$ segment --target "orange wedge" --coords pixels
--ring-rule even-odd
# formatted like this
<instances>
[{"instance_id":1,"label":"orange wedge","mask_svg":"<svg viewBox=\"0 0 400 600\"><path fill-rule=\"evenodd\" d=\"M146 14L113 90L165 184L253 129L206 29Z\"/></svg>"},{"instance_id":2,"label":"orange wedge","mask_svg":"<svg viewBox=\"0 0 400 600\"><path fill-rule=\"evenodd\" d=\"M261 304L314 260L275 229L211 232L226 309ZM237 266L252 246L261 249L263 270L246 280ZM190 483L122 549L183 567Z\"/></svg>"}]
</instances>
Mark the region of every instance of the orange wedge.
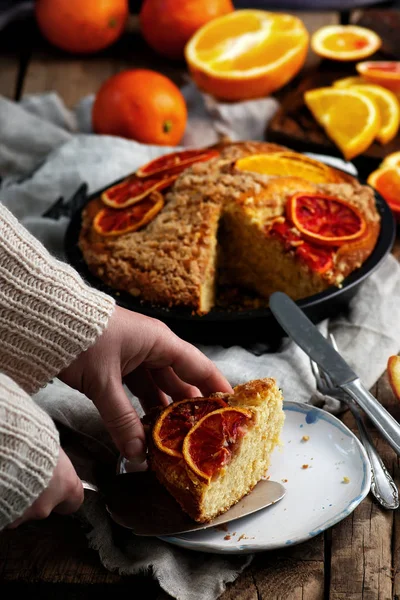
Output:
<instances>
[{"instance_id":1,"label":"orange wedge","mask_svg":"<svg viewBox=\"0 0 400 600\"><path fill-rule=\"evenodd\" d=\"M392 210L398 221L400 218L400 167L389 167L391 166L377 169L370 174L366 182L377 191L386 201Z\"/></svg>"},{"instance_id":2,"label":"orange wedge","mask_svg":"<svg viewBox=\"0 0 400 600\"><path fill-rule=\"evenodd\" d=\"M396 93L400 93L400 61L365 61L356 64L356 68L359 74L373 84L381 85L391 90Z\"/></svg>"},{"instance_id":3,"label":"orange wedge","mask_svg":"<svg viewBox=\"0 0 400 600\"><path fill-rule=\"evenodd\" d=\"M400 167L400 151L395 151L395 152L388 154L383 161L380 166L383 167Z\"/></svg>"},{"instance_id":4,"label":"orange wedge","mask_svg":"<svg viewBox=\"0 0 400 600\"><path fill-rule=\"evenodd\" d=\"M316 183L334 183L338 181L335 171L323 163L312 159L304 155L292 152L279 152L275 153L251 155L237 160L234 167L242 171L247 171L274 176L295 176Z\"/></svg>"},{"instance_id":5,"label":"orange wedge","mask_svg":"<svg viewBox=\"0 0 400 600\"><path fill-rule=\"evenodd\" d=\"M380 128L375 138L382 144L385 144L391 141L397 134L400 123L400 104L395 94L389 90L381 86L372 84L365 84L351 87L352 90L356 90L365 95L375 102L378 108L380 116Z\"/></svg>"},{"instance_id":6,"label":"orange wedge","mask_svg":"<svg viewBox=\"0 0 400 600\"><path fill-rule=\"evenodd\" d=\"M174 402L165 409L158 418L153 429L153 441L160 450L172 456L178 457L182 457L182 447L184 438L193 426L204 416L213 411L227 406L227 404L222 398L195 398Z\"/></svg>"},{"instance_id":7,"label":"orange wedge","mask_svg":"<svg viewBox=\"0 0 400 600\"><path fill-rule=\"evenodd\" d=\"M351 87L355 85L362 85L369 82L360 76L349 76L347 77L341 78L333 82L333 87L340 89L345 89Z\"/></svg>"},{"instance_id":8,"label":"orange wedge","mask_svg":"<svg viewBox=\"0 0 400 600\"><path fill-rule=\"evenodd\" d=\"M291 197L286 206L287 216L306 240L324 246L339 246L353 241L361 237L366 229L366 222L362 215L353 207L341 199L319 194L307 194L300 192Z\"/></svg>"},{"instance_id":9,"label":"orange wedge","mask_svg":"<svg viewBox=\"0 0 400 600\"><path fill-rule=\"evenodd\" d=\"M313 34L311 40L311 46L315 53L322 57L339 61L349 61L360 60L370 56L378 50L382 44L381 38L374 32L367 28L351 25L332 25L322 27Z\"/></svg>"},{"instance_id":10,"label":"orange wedge","mask_svg":"<svg viewBox=\"0 0 400 600\"><path fill-rule=\"evenodd\" d=\"M292 15L250 9L237 11L214 19L200 28L187 43L185 50L185 56L190 73L200 89L218 98L226 100L241 100L265 96L280 88L292 79L304 64L308 50L309 36L306 28L300 19Z\"/></svg>"},{"instance_id":11,"label":"orange wedge","mask_svg":"<svg viewBox=\"0 0 400 600\"><path fill-rule=\"evenodd\" d=\"M347 89L339 89L332 87L327 87L307 91L304 95L305 102L315 118L324 129L329 138L334 142L341 151L346 160L350 160L365 151L374 140L380 129L380 114L375 102L365 95L351 88Z\"/></svg>"},{"instance_id":12,"label":"orange wedge","mask_svg":"<svg viewBox=\"0 0 400 600\"><path fill-rule=\"evenodd\" d=\"M212 412L204 417L189 431L184 440L182 451L184 459L189 468L207 483L225 466L229 463L233 455L252 420L253 414L249 409L226 407Z\"/></svg>"}]
</instances>

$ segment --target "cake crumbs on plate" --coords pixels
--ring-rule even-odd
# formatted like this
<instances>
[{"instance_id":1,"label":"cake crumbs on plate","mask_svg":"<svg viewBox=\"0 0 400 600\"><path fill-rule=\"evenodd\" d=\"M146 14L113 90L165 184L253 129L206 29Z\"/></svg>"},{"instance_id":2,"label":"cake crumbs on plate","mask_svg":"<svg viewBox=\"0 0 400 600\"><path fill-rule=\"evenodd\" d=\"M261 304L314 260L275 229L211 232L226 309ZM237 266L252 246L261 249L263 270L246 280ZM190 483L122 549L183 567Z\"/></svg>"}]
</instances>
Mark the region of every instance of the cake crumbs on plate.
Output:
<instances>
[{"instance_id":1,"label":"cake crumbs on plate","mask_svg":"<svg viewBox=\"0 0 400 600\"><path fill-rule=\"evenodd\" d=\"M302 467L302 469L308 469L309 467L309 465L307 464L303 464Z\"/></svg>"},{"instance_id":2,"label":"cake crumbs on plate","mask_svg":"<svg viewBox=\"0 0 400 600\"><path fill-rule=\"evenodd\" d=\"M289 480L285 478L285 479L280 480L284 483L287 483L288 481Z\"/></svg>"},{"instance_id":3,"label":"cake crumbs on plate","mask_svg":"<svg viewBox=\"0 0 400 600\"><path fill-rule=\"evenodd\" d=\"M311 436L305 435L302 436L302 441L306 442L309 441L310 437Z\"/></svg>"},{"instance_id":4,"label":"cake crumbs on plate","mask_svg":"<svg viewBox=\"0 0 400 600\"><path fill-rule=\"evenodd\" d=\"M346 484L350 483L350 478L348 476L344 476L342 482Z\"/></svg>"}]
</instances>

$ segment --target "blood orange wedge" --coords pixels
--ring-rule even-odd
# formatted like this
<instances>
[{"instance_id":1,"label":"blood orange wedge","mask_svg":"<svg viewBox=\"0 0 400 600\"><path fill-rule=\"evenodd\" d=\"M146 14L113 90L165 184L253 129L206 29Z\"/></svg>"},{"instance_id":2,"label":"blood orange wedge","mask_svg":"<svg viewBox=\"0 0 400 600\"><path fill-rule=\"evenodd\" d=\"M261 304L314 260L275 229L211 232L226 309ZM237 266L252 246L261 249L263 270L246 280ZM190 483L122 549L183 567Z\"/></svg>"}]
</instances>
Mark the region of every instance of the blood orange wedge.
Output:
<instances>
[{"instance_id":1,"label":"blood orange wedge","mask_svg":"<svg viewBox=\"0 0 400 600\"><path fill-rule=\"evenodd\" d=\"M191 165L197 162L203 162L219 156L219 152L211 149L194 149L192 150L179 151L170 154L164 155L153 160L140 167L136 172L137 177L148 177L156 175L165 174L169 176L179 173Z\"/></svg>"},{"instance_id":2,"label":"blood orange wedge","mask_svg":"<svg viewBox=\"0 0 400 600\"><path fill-rule=\"evenodd\" d=\"M184 400L172 403L165 409L159 417L153 429L153 441L160 450L172 456L182 457L182 447L184 439L191 428L203 417L213 411L227 406L227 403L221 398L197 398Z\"/></svg>"},{"instance_id":3,"label":"blood orange wedge","mask_svg":"<svg viewBox=\"0 0 400 600\"><path fill-rule=\"evenodd\" d=\"M229 463L248 427L252 420L253 415L250 409L227 407L215 411L205 416L189 431L184 440L182 451L185 460L190 469L206 482L210 481L222 468Z\"/></svg>"},{"instance_id":4,"label":"blood orange wedge","mask_svg":"<svg viewBox=\"0 0 400 600\"><path fill-rule=\"evenodd\" d=\"M400 93L400 61L365 61L356 64L356 69L361 76L370 82L387 88L396 93Z\"/></svg>"},{"instance_id":5,"label":"blood orange wedge","mask_svg":"<svg viewBox=\"0 0 400 600\"><path fill-rule=\"evenodd\" d=\"M293 228L291 223L287 220L283 221L276 221L270 230L270 235L280 238L284 242L287 249L291 249L299 259L305 263L313 271L322 274L330 270L333 264L334 249L321 247L305 241L293 232Z\"/></svg>"},{"instance_id":6,"label":"blood orange wedge","mask_svg":"<svg viewBox=\"0 0 400 600\"><path fill-rule=\"evenodd\" d=\"M177 177L177 175L173 175L169 177L151 177L143 179L133 175L122 182L108 189L102 193L101 198L104 203L113 208L121 209L136 203L143 199L153 191L160 191L170 186Z\"/></svg>"},{"instance_id":7,"label":"blood orange wedge","mask_svg":"<svg viewBox=\"0 0 400 600\"><path fill-rule=\"evenodd\" d=\"M362 236L366 229L366 222L362 215L352 206L340 199L320 194L305 194L301 192L292 196L287 203L286 208L288 217L306 240L325 246L338 246L356 240Z\"/></svg>"},{"instance_id":8,"label":"blood orange wedge","mask_svg":"<svg viewBox=\"0 0 400 600\"><path fill-rule=\"evenodd\" d=\"M388 358L387 367L388 379L393 392L398 400L400 400L400 356L396 355L393 355Z\"/></svg>"},{"instance_id":9,"label":"blood orange wedge","mask_svg":"<svg viewBox=\"0 0 400 600\"><path fill-rule=\"evenodd\" d=\"M317 183L333 183L339 180L338 176L333 169L326 165L303 155L292 152L278 152L276 153L252 155L238 159L235 163L235 167L242 171L247 171L276 176L296 176Z\"/></svg>"},{"instance_id":10,"label":"blood orange wedge","mask_svg":"<svg viewBox=\"0 0 400 600\"><path fill-rule=\"evenodd\" d=\"M380 48L382 41L380 37L373 31L367 28L351 25L328 25L320 28L311 36L311 46L315 53L322 57L340 61L350 61L359 60L370 56Z\"/></svg>"},{"instance_id":11,"label":"blood orange wedge","mask_svg":"<svg viewBox=\"0 0 400 600\"><path fill-rule=\"evenodd\" d=\"M148 196L139 202L133 205L123 209L115 209L106 207L98 212L93 222L93 226L96 232L104 236L115 236L138 230L151 221L164 206L164 197L158 192L151 192Z\"/></svg>"},{"instance_id":12,"label":"blood orange wedge","mask_svg":"<svg viewBox=\"0 0 400 600\"><path fill-rule=\"evenodd\" d=\"M389 167L391 166L377 169L370 174L366 182L377 191L379 192L389 205L398 220L400 217L400 167Z\"/></svg>"}]
</instances>

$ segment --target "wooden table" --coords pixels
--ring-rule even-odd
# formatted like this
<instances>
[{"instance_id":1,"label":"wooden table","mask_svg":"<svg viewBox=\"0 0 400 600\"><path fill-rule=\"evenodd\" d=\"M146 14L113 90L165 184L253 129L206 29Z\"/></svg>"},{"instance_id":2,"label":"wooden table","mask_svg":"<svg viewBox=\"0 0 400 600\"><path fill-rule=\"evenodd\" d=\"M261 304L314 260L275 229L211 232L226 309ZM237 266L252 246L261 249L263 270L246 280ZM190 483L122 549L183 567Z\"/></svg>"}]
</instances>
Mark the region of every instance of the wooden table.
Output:
<instances>
[{"instance_id":1,"label":"wooden table","mask_svg":"<svg viewBox=\"0 0 400 600\"><path fill-rule=\"evenodd\" d=\"M329 530L306 543L278 551L257 554L251 566L222 595L222 600L301 600L387 600L400 598L400 512L383 511L369 495L350 516ZM151 600L159 597L159 587L148 577L123 577L107 571L101 564L96 552L88 548L85 533L73 518L63 518L55 515L42 522L31 522L14 531L0 533L0 564L1 598L8 598L19 590L44 598L70 599L109 597L110 593L123 593ZM54 90L59 93L68 107L73 107L82 96L96 91L103 80L113 73L128 67L145 66L163 72L181 86L185 72L185 65L167 62L149 50L140 36L136 17L132 17L125 35L114 47L95 56L85 58L68 56L46 44L40 37L32 20L28 19L8 27L0 39L0 93L9 98L18 100L25 94ZM384 373L372 392L400 420L400 407L395 400ZM339 14L328 12L315 13L299 13L311 32L324 24L339 22ZM387 466L398 484L399 480L399 462L393 451L372 431L373 436ZM346 413L343 420L351 429L356 430L352 417ZM309 53L306 69L315 63L316 57ZM400 243L398 239L393 252L400 257ZM143 587L139 596L136 591L139 584Z\"/></svg>"}]
</instances>

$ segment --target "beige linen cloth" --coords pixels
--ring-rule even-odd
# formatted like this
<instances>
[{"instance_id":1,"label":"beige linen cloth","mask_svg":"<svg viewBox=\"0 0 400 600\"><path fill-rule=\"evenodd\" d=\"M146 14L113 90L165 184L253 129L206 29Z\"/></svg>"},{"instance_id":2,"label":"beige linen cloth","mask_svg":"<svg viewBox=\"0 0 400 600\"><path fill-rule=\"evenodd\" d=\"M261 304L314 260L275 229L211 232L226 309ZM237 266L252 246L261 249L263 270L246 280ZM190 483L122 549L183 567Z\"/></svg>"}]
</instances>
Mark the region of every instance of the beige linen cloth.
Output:
<instances>
[{"instance_id":1,"label":"beige linen cloth","mask_svg":"<svg viewBox=\"0 0 400 600\"><path fill-rule=\"evenodd\" d=\"M122 139L93 135L90 129L90 113L92 98L85 98L74 111L67 111L57 94L26 97L19 105L0 97L0 199L53 254L63 259L63 237L68 221L64 218L54 221L41 216L60 196L68 200L83 182L87 183L90 193L131 172L144 162L167 151L169 149L142 145ZM215 600L252 560L252 555L228 556L187 551L154 538L140 538L116 527L109 518L100 497L89 492L79 513L90 546L97 550L105 567L123 574L147 574L157 579L163 594L179 600ZM329 328L335 335L342 353L368 386L372 386L385 369L388 356L400 351L400 268L393 256L388 256L377 271L367 280L351 303L348 312L318 325L324 333ZM36 395L35 400L58 422L62 441L82 478L95 481L114 474L117 456L95 408L86 397L56 380ZM334 413L340 411L341 406L315 394L315 385L307 357L296 345L286 339L277 353L269 353L261 346L251 349L241 347L201 346L202 350L213 360L233 385L255 378L274 376L288 401L315 402ZM262 139L266 123L278 107L274 99L223 105L201 95L189 84L185 90L189 110L189 124L183 141L184 145L203 145L215 142L221 134L236 139Z\"/></svg>"}]
</instances>

